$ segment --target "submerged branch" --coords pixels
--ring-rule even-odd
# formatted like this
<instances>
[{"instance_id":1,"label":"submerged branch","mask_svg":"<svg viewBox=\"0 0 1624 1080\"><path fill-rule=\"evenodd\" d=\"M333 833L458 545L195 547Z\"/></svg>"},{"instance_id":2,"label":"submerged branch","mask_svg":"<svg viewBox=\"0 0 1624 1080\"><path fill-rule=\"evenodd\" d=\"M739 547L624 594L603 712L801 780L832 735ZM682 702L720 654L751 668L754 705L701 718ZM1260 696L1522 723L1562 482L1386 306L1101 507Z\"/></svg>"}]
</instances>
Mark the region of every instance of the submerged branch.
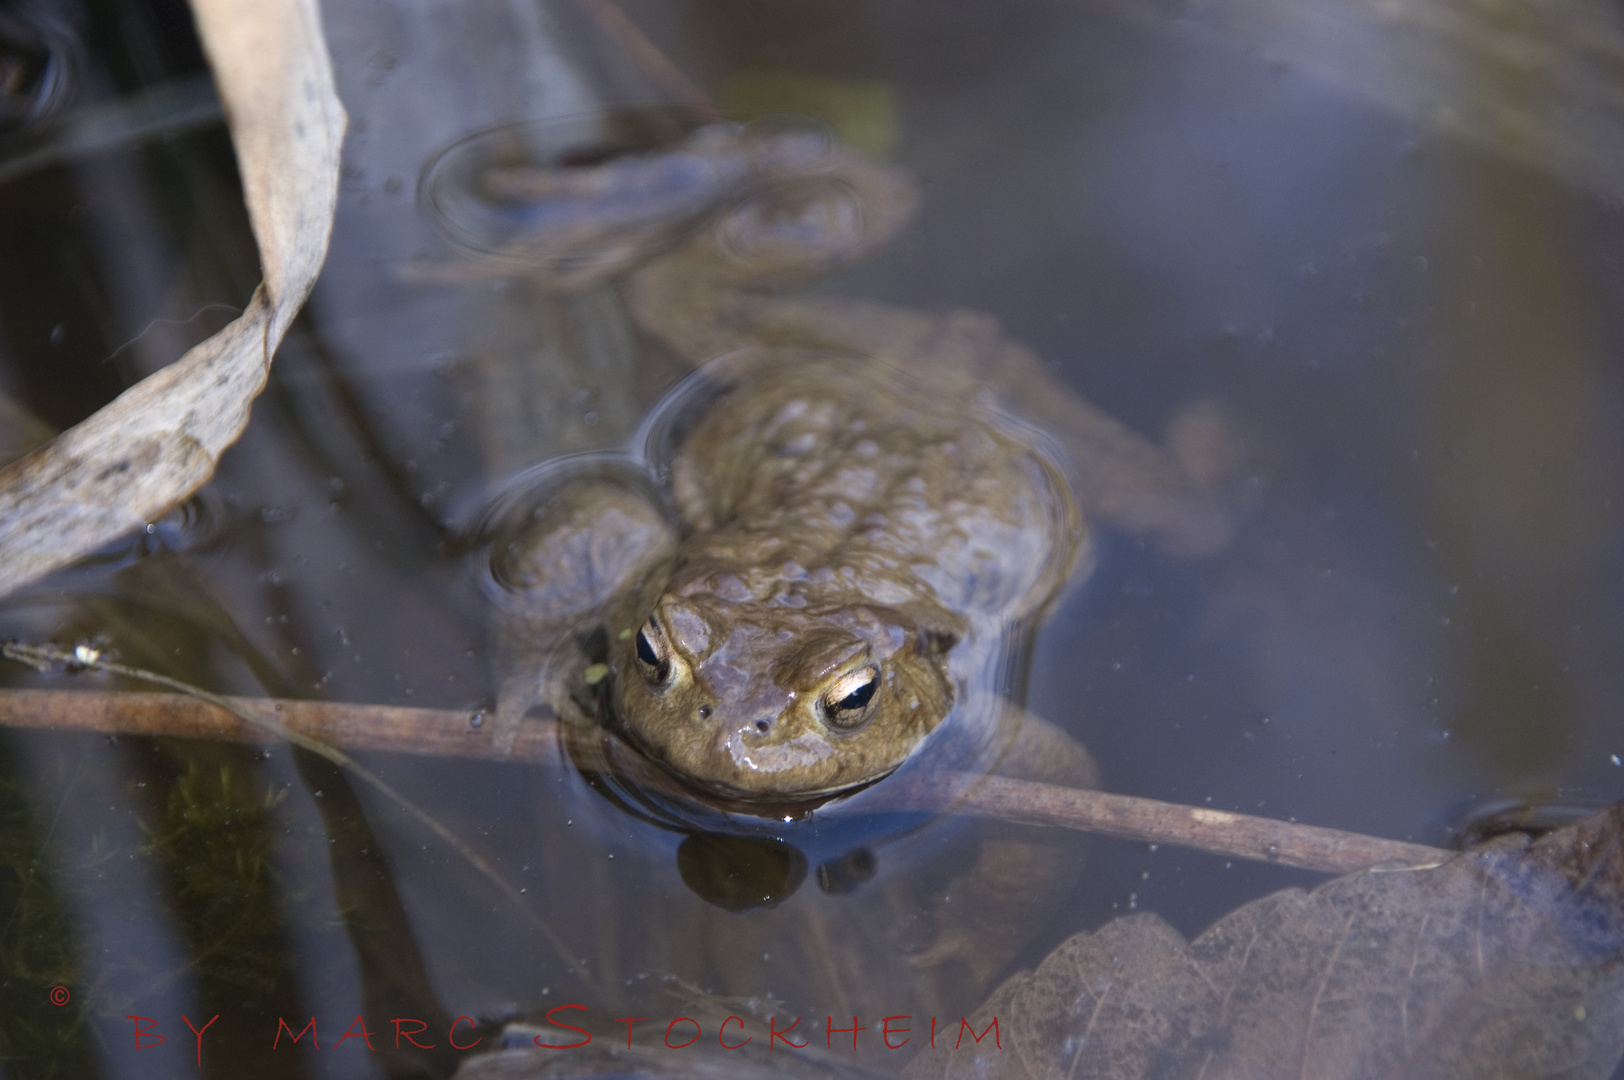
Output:
<instances>
[{"instance_id":1,"label":"submerged branch","mask_svg":"<svg viewBox=\"0 0 1624 1080\"><path fill-rule=\"evenodd\" d=\"M1453 857L1447 850L1330 829L1092 790L980 775L915 773L894 778L885 789L887 808L946 811L1187 847L1214 854L1332 873L1345 873L1384 863L1430 867ZM199 697L190 695L93 691L0 690L0 726L132 735L184 737L246 742L274 742L283 736L242 716L272 717L293 741L332 748L495 760L494 725L480 712L290 700ZM526 723L506 760L557 766L565 763L555 722L538 720ZM29 663L19 646L6 646L6 654ZM60 661L68 655L51 652L50 658Z\"/></svg>"},{"instance_id":2,"label":"submerged branch","mask_svg":"<svg viewBox=\"0 0 1624 1080\"><path fill-rule=\"evenodd\" d=\"M711 106L710 97L646 37L611 0L577 0L577 4L615 41L639 70L662 91L681 103L703 106Z\"/></svg>"}]
</instances>

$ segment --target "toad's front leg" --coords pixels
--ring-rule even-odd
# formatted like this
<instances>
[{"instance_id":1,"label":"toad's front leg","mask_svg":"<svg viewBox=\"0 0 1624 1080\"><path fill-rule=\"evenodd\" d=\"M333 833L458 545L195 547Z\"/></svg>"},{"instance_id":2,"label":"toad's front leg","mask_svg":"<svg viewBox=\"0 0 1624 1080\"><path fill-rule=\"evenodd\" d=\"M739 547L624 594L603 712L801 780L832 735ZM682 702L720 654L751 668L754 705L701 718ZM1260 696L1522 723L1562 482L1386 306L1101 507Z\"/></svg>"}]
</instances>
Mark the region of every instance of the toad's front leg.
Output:
<instances>
[{"instance_id":1,"label":"toad's front leg","mask_svg":"<svg viewBox=\"0 0 1624 1080\"><path fill-rule=\"evenodd\" d=\"M495 647L499 681L495 746L500 756L509 753L524 718L538 709L568 720L571 683L585 662L580 645L618 599L635 589L643 576L669 554L675 541L672 528L658 502L630 485L588 476L574 479L557 477L512 500L490 529L492 578L501 595Z\"/></svg>"}]
</instances>

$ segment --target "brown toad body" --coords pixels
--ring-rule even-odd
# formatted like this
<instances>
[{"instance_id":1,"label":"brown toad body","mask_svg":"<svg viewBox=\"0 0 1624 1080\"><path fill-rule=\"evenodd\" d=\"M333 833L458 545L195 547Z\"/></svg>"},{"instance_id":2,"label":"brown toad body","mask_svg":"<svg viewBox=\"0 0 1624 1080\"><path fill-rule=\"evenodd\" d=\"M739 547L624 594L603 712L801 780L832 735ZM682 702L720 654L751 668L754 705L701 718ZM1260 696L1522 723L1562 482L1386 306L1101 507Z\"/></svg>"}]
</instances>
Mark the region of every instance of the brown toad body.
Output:
<instances>
[{"instance_id":1,"label":"brown toad body","mask_svg":"<svg viewBox=\"0 0 1624 1080\"><path fill-rule=\"evenodd\" d=\"M949 714L964 683L998 641L1003 628L1045 604L1069 570L1080 534L1059 470L1004 419L954 400L872 360L797 357L747 375L701 415L670 469L673 497L689 533L640 589L611 651L616 720L629 739L671 771L700 787L732 799L805 799L862 786L895 770Z\"/></svg>"}]
</instances>

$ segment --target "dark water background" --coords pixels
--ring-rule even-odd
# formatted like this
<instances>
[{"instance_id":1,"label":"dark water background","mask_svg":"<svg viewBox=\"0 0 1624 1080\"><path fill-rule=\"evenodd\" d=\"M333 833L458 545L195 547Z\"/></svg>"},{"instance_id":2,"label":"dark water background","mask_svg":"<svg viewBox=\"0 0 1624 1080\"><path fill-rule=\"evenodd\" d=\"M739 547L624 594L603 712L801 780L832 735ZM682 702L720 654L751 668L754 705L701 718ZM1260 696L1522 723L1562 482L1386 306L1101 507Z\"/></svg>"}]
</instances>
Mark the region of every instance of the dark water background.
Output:
<instances>
[{"instance_id":1,"label":"dark water background","mask_svg":"<svg viewBox=\"0 0 1624 1080\"><path fill-rule=\"evenodd\" d=\"M1091 401L1153 438L1185 404L1215 398L1239 420L1251 450L1254 501L1234 542L1216 556L1178 560L1123 535L1101 534L1097 572L1059 607L1033 647L1026 704L1089 744L1108 789L1440 844L1486 808L1600 805L1624 796L1624 562L1618 503L1624 466L1624 191L1603 150L1624 68L1500 63L1484 42L1565 41L1564 8L1533 23L1405 42L1404 79L1372 61L1394 39L1348 37L1343 56L1261 3L1226 23L1201 6L1035 2L627 4L625 13L722 108L801 111L917 173L922 213L898 242L816 288L936 312L962 307L992 314ZM351 133L332 258L310 307L283 347L247 434L184 514L3 601L0 635L99 643L216 691L479 710L493 703L486 604L457 536L529 444L549 452L617 445L679 370L640 352L608 292L562 301L517 282L466 276L413 197L422 164L456 139L501 122L657 102L669 94L582 5L343 2L326 12ZM389 1044L388 1016L498 1021L566 1000L638 1002L664 936L727 932L676 880L670 840L618 825L575 778L522 767L374 756L367 763L485 854L590 961L598 982L579 982L510 902L385 799L275 750L13 731L0 736L0 1014L7 1076L172 1076L196 1067L182 1016L221 1018L205 1040L204 1076L449 1075L454 1053L399 1058L358 1048L267 1052L279 1017L317 1017L329 1042L360 1012ZM7 114L0 154L0 390L55 429L70 425L231 318L259 278L231 154L182 5L67 1L6 9L21 101L54 55L69 90ZM1318 876L1145 845L1096 841L1085 880L1044 926L1027 959L1126 910L1154 910L1190 935L1244 900ZM169 1042L137 1052L127 1015L150 1016ZM536 402L511 394L511 371L540 368ZM4 670L6 686L68 684ZM84 117L102 118L116 134L97 144Z\"/></svg>"}]
</instances>

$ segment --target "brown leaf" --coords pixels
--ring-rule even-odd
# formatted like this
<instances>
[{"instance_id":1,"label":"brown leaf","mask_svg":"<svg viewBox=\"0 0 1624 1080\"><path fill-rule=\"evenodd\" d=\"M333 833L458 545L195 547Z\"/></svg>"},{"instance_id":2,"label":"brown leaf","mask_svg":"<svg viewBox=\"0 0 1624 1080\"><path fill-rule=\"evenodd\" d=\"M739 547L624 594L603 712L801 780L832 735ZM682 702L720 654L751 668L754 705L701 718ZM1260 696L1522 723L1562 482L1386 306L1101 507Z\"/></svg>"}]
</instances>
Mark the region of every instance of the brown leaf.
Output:
<instances>
[{"instance_id":1,"label":"brown leaf","mask_svg":"<svg viewBox=\"0 0 1624 1080\"><path fill-rule=\"evenodd\" d=\"M336 199L340 145L346 120L335 93L316 0L193 0L194 13L228 118L243 180L245 199L264 268L264 279L241 317L43 448L0 470L0 595L148 522L195 491L211 476L220 455L242 432L253 400L264 386L271 357L313 284L325 255Z\"/></svg>"},{"instance_id":2,"label":"brown leaf","mask_svg":"<svg viewBox=\"0 0 1624 1080\"><path fill-rule=\"evenodd\" d=\"M1624 1053L1624 803L1531 844L1524 838L1501 838L1430 870L1368 871L1341 876L1308 893L1290 889L1245 905L1188 943L1157 915L1131 915L1067 940L1033 971L1008 980L969 1023L980 1033L996 1015L1003 1049L991 1037L954 1051L946 1038L909 1065L908 1077L1232 1078L1607 1077Z\"/></svg>"}]
</instances>

